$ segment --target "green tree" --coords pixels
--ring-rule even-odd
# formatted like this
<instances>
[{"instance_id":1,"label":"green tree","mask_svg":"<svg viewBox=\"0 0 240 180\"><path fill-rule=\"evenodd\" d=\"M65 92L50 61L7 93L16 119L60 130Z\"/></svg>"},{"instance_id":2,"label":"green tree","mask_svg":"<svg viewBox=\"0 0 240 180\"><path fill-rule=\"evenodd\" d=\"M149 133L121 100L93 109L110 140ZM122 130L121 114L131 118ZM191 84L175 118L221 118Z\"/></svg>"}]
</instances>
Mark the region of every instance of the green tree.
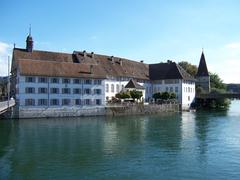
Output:
<instances>
[{"instance_id":1,"label":"green tree","mask_svg":"<svg viewBox=\"0 0 240 180\"><path fill-rule=\"evenodd\" d=\"M173 92L171 92L169 98L170 99L176 99L176 94Z\"/></svg>"},{"instance_id":2,"label":"green tree","mask_svg":"<svg viewBox=\"0 0 240 180\"><path fill-rule=\"evenodd\" d=\"M214 73L210 73L210 83L211 89L219 89L226 90L226 86L223 82L223 80L217 75L219 74Z\"/></svg>"},{"instance_id":3,"label":"green tree","mask_svg":"<svg viewBox=\"0 0 240 180\"><path fill-rule=\"evenodd\" d=\"M152 97L156 100L159 99L161 99L161 93L159 92L154 94L153 95Z\"/></svg>"},{"instance_id":4,"label":"green tree","mask_svg":"<svg viewBox=\"0 0 240 180\"><path fill-rule=\"evenodd\" d=\"M170 93L168 92L165 92L161 93L161 99L166 100L168 100L170 97Z\"/></svg>"},{"instance_id":5,"label":"green tree","mask_svg":"<svg viewBox=\"0 0 240 180\"><path fill-rule=\"evenodd\" d=\"M116 98L121 99L126 99L131 97L129 93L130 92L119 92L121 93L117 93L115 96Z\"/></svg>"},{"instance_id":6,"label":"green tree","mask_svg":"<svg viewBox=\"0 0 240 180\"><path fill-rule=\"evenodd\" d=\"M131 92L130 90L130 95L133 100L135 101L136 98L138 100L143 96L142 91L132 90Z\"/></svg>"},{"instance_id":7,"label":"green tree","mask_svg":"<svg viewBox=\"0 0 240 180\"><path fill-rule=\"evenodd\" d=\"M186 61L182 61L178 63L184 70L194 77L197 73L197 69L198 69L196 65L192 65L192 64Z\"/></svg>"}]
</instances>

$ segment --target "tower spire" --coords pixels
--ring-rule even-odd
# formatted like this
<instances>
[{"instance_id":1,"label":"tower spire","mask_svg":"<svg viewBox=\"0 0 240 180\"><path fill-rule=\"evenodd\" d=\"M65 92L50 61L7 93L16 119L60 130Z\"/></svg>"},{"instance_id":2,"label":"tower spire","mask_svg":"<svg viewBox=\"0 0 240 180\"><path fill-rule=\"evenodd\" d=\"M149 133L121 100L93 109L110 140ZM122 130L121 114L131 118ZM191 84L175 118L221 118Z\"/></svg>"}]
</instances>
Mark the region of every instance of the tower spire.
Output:
<instances>
[{"instance_id":1,"label":"tower spire","mask_svg":"<svg viewBox=\"0 0 240 180\"><path fill-rule=\"evenodd\" d=\"M31 23L29 26L29 36L31 36Z\"/></svg>"},{"instance_id":2,"label":"tower spire","mask_svg":"<svg viewBox=\"0 0 240 180\"><path fill-rule=\"evenodd\" d=\"M27 52L32 52L33 50L33 39L31 35L31 25L30 23L29 29L29 33L26 40L26 48Z\"/></svg>"}]
</instances>

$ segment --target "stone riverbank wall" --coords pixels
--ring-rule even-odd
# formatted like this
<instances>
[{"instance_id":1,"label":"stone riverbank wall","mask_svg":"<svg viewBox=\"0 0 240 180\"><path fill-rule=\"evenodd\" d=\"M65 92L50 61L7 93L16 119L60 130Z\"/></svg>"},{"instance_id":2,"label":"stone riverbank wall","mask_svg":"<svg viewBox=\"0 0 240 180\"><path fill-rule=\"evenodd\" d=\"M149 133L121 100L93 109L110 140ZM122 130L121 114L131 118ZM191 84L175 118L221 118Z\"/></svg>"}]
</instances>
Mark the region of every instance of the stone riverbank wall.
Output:
<instances>
[{"instance_id":1,"label":"stone riverbank wall","mask_svg":"<svg viewBox=\"0 0 240 180\"><path fill-rule=\"evenodd\" d=\"M179 109L179 104L170 104L154 105L156 104L148 105L138 105L134 104L136 105L126 105L108 106L104 107L106 106L98 107L100 106L92 107L72 107L50 108L21 108L15 108L13 114L12 118L38 118L59 117L68 117L99 116L116 116L131 115L135 115L154 114L164 112L177 112L181 109Z\"/></svg>"}]
</instances>

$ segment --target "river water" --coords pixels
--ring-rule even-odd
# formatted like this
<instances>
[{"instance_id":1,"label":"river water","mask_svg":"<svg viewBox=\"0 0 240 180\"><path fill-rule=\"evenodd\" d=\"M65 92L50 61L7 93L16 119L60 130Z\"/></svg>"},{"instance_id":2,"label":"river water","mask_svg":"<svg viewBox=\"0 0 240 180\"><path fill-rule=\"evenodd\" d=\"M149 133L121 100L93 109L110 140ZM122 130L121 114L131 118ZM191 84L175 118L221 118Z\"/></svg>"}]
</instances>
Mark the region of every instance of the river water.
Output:
<instances>
[{"instance_id":1,"label":"river water","mask_svg":"<svg viewBox=\"0 0 240 180\"><path fill-rule=\"evenodd\" d=\"M135 116L107 118L103 117L81 118L43 119L4 120L0 122L0 179L95 179L210 179L240 179L240 101L232 101L231 107L228 111L210 112L189 112L166 114L150 116Z\"/></svg>"}]
</instances>

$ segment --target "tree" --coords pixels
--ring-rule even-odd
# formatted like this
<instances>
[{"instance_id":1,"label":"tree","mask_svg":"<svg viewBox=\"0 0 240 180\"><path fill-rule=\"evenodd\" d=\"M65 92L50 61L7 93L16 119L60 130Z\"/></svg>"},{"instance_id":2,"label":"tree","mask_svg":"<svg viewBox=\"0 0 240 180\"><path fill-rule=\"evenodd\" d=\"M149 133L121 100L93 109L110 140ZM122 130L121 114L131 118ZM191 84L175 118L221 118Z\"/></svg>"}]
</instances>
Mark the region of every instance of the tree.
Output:
<instances>
[{"instance_id":1,"label":"tree","mask_svg":"<svg viewBox=\"0 0 240 180\"><path fill-rule=\"evenodd\" d=\"M161 93L159 92L154 94L153 95L152 97L156 100L159 99L161 99Z\"/></svg>"},{"instance_id":2,"label":"tree","mask_svg":"<svg viewBox=\"0 0 240 180\"><path fill-rule=\"evenodd\" d=\"M142 91L132 90L131 92L130 90L130 95L133 100L135 101L136 98L138 100L143 96Z\"/></svg>"},{"instance_id":3,"label":"tree","mask_svg":"<svg viewBox=\"0 0 240 180\"><path fill-rule=\"evenodd\" d=\"M193 65L186 61L182 61L178 63L182 68L192 76L194 77L197 73L198 68L197 67L196 65Z\"/></svg>"},{"instance_id":4,"label":"tree","mask_svg":"<svg viewBox=\"0 0 240 180\"><path fill-rule=\"evenodd\" d=\"M159 99L164 100L172 99L176 99L176 94L173 92L170 93L166 91L166 92L159 93L161 92L159 92L152 95L154 96L152 96L155 100Z\"/></svg>"},{"instance_id":5,"label":"tree","mask_svg":"<svg viewBox=\"0 0 240 180\"><path fill-rule=\"evenodd\" d=\"M168 92L165 92L161 93L161 99L166 100L168 100L170 98L170 94Z\"/></svg>"},{"instance_id":6,"label":"tree","mask_svg":"<svg viewBox=\"0 0 240 180\"><path fill-rule=\"evenodd\" d=\"M121 99L126 99L131 97L129 93L127 92L119 92L121 93L117 93L115 96L116 98Z\"/></svg>"},{"instance_id":7,"label":"tree","mask_svg":"<svg viewBox=\"0 0 240 180\"><path fill-rule=\"evenodd\" d=\"M176 94L173 92L171 92L169 98L170 99L176 99Z\"/></svg>"},{"instance_id":8,"label":"tree","mask_svg":"<svg viewBox=\"0 0 240 180\"><path fill-rule=\"evenodd\" d=\"M219 89L226 90L226 86L223 82L223 80L217 75L219 74L214 73L210 73L210 81L211 89Z\"/></svg>"}]
</instances>

